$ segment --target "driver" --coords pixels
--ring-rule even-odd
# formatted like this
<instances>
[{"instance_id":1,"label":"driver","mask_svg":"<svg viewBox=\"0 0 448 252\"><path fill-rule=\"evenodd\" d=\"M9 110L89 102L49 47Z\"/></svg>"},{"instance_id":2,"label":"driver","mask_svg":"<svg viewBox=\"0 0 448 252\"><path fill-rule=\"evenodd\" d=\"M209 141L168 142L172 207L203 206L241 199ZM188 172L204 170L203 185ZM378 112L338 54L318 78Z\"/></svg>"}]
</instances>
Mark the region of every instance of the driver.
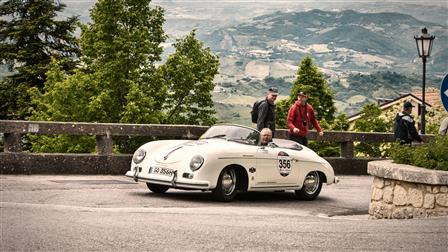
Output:
<instances>
[{"instance_id":1,"label":"driver","mask_svg":"<svg viewBox=\"0 0 448 252\"><path fill-rule=\"evenodd\" d=\"M263 146L267 146L269 142L273 141L272 140L272 131L268 128L263 128L260 133L260 145Z\"/></svg>"}]
</instances>

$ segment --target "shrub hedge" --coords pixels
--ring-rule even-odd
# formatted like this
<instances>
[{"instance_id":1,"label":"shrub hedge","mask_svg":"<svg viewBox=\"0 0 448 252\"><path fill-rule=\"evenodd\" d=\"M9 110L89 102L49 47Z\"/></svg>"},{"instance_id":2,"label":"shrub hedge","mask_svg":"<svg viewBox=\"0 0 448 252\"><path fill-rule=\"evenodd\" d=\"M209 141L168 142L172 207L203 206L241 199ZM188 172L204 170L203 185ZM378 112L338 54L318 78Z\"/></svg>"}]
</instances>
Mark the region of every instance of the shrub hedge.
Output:
<instances>
[{"instance_id":1,"label":"shrub hedge","mask_svg":"<svg viewBox=\"0 0 448 252\"><path fill-rule=\"evenodd\" d=\"M436 136L434 139L427 143L414 147L407 145L400 145L397 143L393 145L391 149L390 156L395 163L408 164L421 167L432 169L443 170L448 171L448 136Z\"/></svg>"}]
</instances>

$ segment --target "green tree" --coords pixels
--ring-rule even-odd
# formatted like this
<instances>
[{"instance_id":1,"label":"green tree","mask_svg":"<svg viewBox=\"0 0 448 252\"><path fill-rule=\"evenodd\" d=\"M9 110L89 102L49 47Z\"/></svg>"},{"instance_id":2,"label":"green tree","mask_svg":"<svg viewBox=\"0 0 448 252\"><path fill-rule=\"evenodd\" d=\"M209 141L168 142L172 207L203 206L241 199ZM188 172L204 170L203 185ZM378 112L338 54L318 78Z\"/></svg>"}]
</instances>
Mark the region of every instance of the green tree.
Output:
<instances>
[{"instance_id":1,"label":"green tree","mask_svg":"<svg viewBox=\"0 0 448 252\"><path fill-rule=\"evenodd\" d=\"M333 122L331 129L337 131L346 131L348 130L350 125L349 126L348 118L346 114L341 114L337 116Z\"/></svg>"},{"instance_id":2,"label":"green tree","mask_svg":"<svg viewBox=\"0 0 448 252\"><path fill-rule=\"evenodd\" d=\"M77 70L74 75L69 75L62 70L57 60L51 62L49 71L47 73L47 80L45 84L43 92L41 92L35 87L30 89L31 100L35 109L30 117L31 120L50 121L61 121L92 122L97 118L107 116L99 109L97 104L96 95L100 93L99 86L95 82L91 75L83 73L81 70ZM28 135L32 144L31 151L36 152L93 152L95 149L95 141L94 137L82 137L62 135L55 136L35 135Z\"/></svg>"},{"instance_id":3,"label":"green tree","mask_svg":"<svg viewBox=\"0 0 448 252\"><path fill-rule=\"evenodd\" d=\"M45 88L43 93L36 89L32 89L33 101L37 106L32 118L36 120L78 121L93 122L111 122L130 121L136 118L129 115L129 111L139 105L139 100L135 99L137 94L146 98L143 102L150 100L153 106L145 107L155 116L139 118L138 122L150 123L157 122L157 111L161 110L161 102L164 98L163 83L153 77L156 70L155 63L161 59L162 48L160 44L164 41L166 37L163 31L163 10L158 7L153 8L149 6L150 1L133 0L123 1L99 0L90 12L93 23L81 26L81 46L83 67L70 76L59 67L56 59L49 74L52 78L45 83ZM59 136L55 138L45 137L33 140L33 150L43 150L85 152L93 152L92 139L75 138L64 136ZM128 139L114 139L121 150L125 146ZM75 149L70 146L79 143ZM54 145L55 142L67 144Z\"/></svg>"},{"instance_id":4,"label":"green tree","mask_svg":"<svg viewBox=\"0 0 448 252\"><path fill-rule=\"evenodd\" d=\"M300 63L296 79L293 83L289 100L291 103L297 101L297 92L302 91L308 94L311 97L307 100L312 105L315 110L317 114L317 119L320 120L324 119L329 123L333 122L334 118L334 114L336 110L334 104L334 96L325 79L323 75L319 70L317 66L312 61L311 56L306 56Z\"/></svg>"},{"instance_id":5,"label":"green tree","mask_svg":"<svg viewBox=\"0 0 448 252\"><path fill-rule=\"evenodd\" d=\"M164 123L183 124L193 124L210 125L216 122L214 106L210 92L214 89L213 79L218 72L219 62L218 57L213 54L209 48L204 48L203 43L197 40L195 36L194 30L182 40L178 40L174 45L176 52L170 56L165 64L161 66L160 70L164 81L167 85L168 89L168 93L165 103L166 117Z\"/></svg>"},{"instance_id":6,"label":"green tree","mask_svg":"<svg viewBox=\"0 0 448 252\"><path fill-rule=\"evenodd\" d=\"M334 105L334 96L323 75L312 61L311 56L306 56L300 63L296 78L292 86L289 99L277 102L277 128L287 128L286 120L287 114L289 109L297 99L297 95L298 91L302 91L306 93L310 96L308 101L313 107L317 115L318 120L324 120L331 124L333 122L336 109Z\"/></svg>"},{"instance_id":7,"label":"green tree","mask_svg":"<svg viewBox=\"0 0 448 252\"><path fill-rule=\"evenodd\" d=\"M276 128L288 128L287 121L287 117L289 109L292 105L295 102L290 102L290 99L284 99L277 102L276 103Z\"/></svg>"},{"instance_id":8,"label":"green tree","mask_svg":"<svg viewBox=\"0 0 448 252\"><path fill-rule=\"evenodd\" d=\"M36 88L30 89L33 103L36 108L33 113L30 119L34 120L53 121L68 121L89 122L94 121L98 118L106 117L107 115L99 109L97 99L98 94L102 91L100 85L97 84L92 74L86 74L79 70L75 71L75 74L69 75L62 70L57 60L53 60L50 65L50 69L47 73L48 78L45 84L43 92L41 92Z\"/></svg>"},{"instance_id":9,"label":"green tree","mask_svg":"<svg viewBox=\"0 0 448 252\"><path fill-rule=\"evenodd\" d=\"M30 104L29 97L27 94L29 87L28 85L24 83L16 84L13 79L7 78L2 78L0 81L0 119L13 120L18 120L23 119L28 113Z\"/></svg>"},{"instance_id":10,"label":"green tree","mask_svg":"<svg viewBox=\"0 0 448 252\"><path fill-rule=\"evenodd\" d=\"M194 31L175 44L176 51L165 64L157 68L154 63L160 60L161 44L166 38L162 28L164 19L162 9L149 7L149 0L119 1L99 0L91 12L93 23L82 26L81 45L83 67L71 74L61 69L56 58L52 63L43 92L35 88L31 91L35 108L32 119L41 120L100 122L213 124L215 120L213 115L214 111L210 93L213 88L213 80L218 68L218 59L200 42L196 40ZM33 138L33 150L57 151L90 152L94 150L94 138L52 137ZM114 139L115 148L119 151L134 151L141 141L125 137Z\"/></svg>"},{"instance_id":11,"label":"green tree","mask_svg":"<svg viewBox=\"0 0 448 252\"><path fill-rule=\"evenodd\" d=\"M150 0L99 0L91 11L91 16L93 23L82 26L81 47L86 68L93 76L101 91L94 97L100 110L106 113L106 117L97 118L98 121L107 122L120 122L124 112L126 114L124 121L131 121L129 113L132 107L136 93L140 92L154 100L147 109L152 109L151 113L160 109L160 104L163 99L164 84L154 80L153 75L156 69L155 62L161 60L162 49L161 44L167 38L163 31L164 11L159 7L150 7ZM153 122L155 116L145 117L145 121L138 121L148 123Z\"/></svg>"},{"instance_id":12,"label":"green tree","mask_svg":"<svg viewBox=\"0 0 448 252\"><path fill-rule=\"evenodd\" d=\"M35 93L35 102L40 105L34 114L34 118L49 120L72 121L120 122L127 106L132 107L136 100L127 101L136 97L131 95L143 90L142 95L156 101L163 100L162 82L153 77L156 69L155 61L160 60L161 48L160 43L166 39L162 28L163 22L163 11L159 8L150 8L149 1L117 1L99 0L91 11L92 24L82 25L81 44L83 67L73 75L69 75L61 69L56 67L59 63L55 61L49 74L54 77L47 83L42 98ZM147 117L137 121L149 123L154 122ZM160 110L160 104L153 103L159 107L149 106L153 110Z\"/></svg>"},{"instance_id":13,"label":"green tree","mask_svg":"<svg viewBox=\"0 0 448 252\"><path fill-rule=\"evenodd\" d=\"M147 81L136 83L132 83L126 96L127 103L121 115L120 122L127 123L156 123L158 124L163 122L165 114L162 108L164 104L164 98L167 94L166 86L161 77L159 71L157 71L149 76L143 76Z\"/></svg>"},{"instance_id":14,"label":"green tree","mask_svg":"<svg viewBox=\"0 0 448 252\"><path fill-rule=\"evenodd\" d=\"M391 123L383 117L381 116L382 112L378 105L373 103L369 103L364 105L361 111L362 115L359 119L355 121L353 128L354 131L359 132L391 132ZM355 149L358 155L362 156L377 157L384 157L388 154L386 150L387 148L385 144L379 143L361 143L356 144Z\"/></svg>"},{"instance_id":15,"label":"green tree","mask_svg":"<svg viewBox=\"0 0 448 252\"><path fill-rule=\"evenodd\" d=\"M65 20L60 20L57 16L66 6L58 1L45 0L41 1L27 1L9 0L0 4L0 38L0 62L7 65L12 74L7 77L8 80L2 81L0 85L1 99L1 104L7 104L0 114L0 119L24 119L29 113L29 98L25 90L31 87L36 87L42 91L46 79L46 74L51 58L57 58L64 70L73 70L76 66L79 54L79 47L73 33L77 27L78 17L70 17Z\"/></svg>"}]
</instances>

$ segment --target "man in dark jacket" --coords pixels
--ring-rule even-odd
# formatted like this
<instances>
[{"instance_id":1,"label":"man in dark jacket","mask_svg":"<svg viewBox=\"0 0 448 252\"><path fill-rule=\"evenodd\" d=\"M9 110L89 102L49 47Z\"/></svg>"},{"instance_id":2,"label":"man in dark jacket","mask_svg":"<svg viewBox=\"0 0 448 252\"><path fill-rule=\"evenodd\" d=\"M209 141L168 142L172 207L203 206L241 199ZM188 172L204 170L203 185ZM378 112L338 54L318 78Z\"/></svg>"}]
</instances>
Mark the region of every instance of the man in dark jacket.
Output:
<instances>
[{"instance_id":1,"label":"man in dark jacket","mask_svg":"<svg viewBox=\"0 0 448 252\"><path fill-rule=\"evenodd\" d=\"M275 136L275 127L276 111L276 107L274 103L278 95L278 90L274 87L269 88L269 89L265 100L261 102L258 108L257 128L260 132L263 128L269 128L272 132L272 136Z\"/></svg>"},{"instance_id":2,"label":"man in dark jacket","mask_svg":"<svg viewBox=\"0 0 448 252\"><path fill-rule=\"evenodd\" d=\"M413 141L422 142L422 139L417 132L415 127L415 123L412 115L411 114L413 106L410 101L405 102L403 107L403 111L397 114L395 120L395 138L400 141L400 144L411 144Z\"/></svg>"}]
</instances>

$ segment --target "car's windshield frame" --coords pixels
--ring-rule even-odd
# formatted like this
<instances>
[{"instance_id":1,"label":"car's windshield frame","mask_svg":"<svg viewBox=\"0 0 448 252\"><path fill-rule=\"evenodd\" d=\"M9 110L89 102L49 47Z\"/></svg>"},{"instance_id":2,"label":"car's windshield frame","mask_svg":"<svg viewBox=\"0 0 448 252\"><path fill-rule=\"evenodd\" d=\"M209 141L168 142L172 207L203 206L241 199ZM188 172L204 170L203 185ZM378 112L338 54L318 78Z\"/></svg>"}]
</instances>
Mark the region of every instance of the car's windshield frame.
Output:
<instances>
[{"instance_id":1,"label":"car's windshield frame","mask_svg":"<svg viewBox=\"0 0 448 252\"><path fill-rule=\"evenodd\" d=\"M220 138L224 139L228 141L232 141L244 144L253 145L259 145L260 137L260 133L255 129L239 125L227 124L222 124L218 125L215 125L209 128L199 139L201 140L215 138Z\"/></svg>"}]
</instances>

